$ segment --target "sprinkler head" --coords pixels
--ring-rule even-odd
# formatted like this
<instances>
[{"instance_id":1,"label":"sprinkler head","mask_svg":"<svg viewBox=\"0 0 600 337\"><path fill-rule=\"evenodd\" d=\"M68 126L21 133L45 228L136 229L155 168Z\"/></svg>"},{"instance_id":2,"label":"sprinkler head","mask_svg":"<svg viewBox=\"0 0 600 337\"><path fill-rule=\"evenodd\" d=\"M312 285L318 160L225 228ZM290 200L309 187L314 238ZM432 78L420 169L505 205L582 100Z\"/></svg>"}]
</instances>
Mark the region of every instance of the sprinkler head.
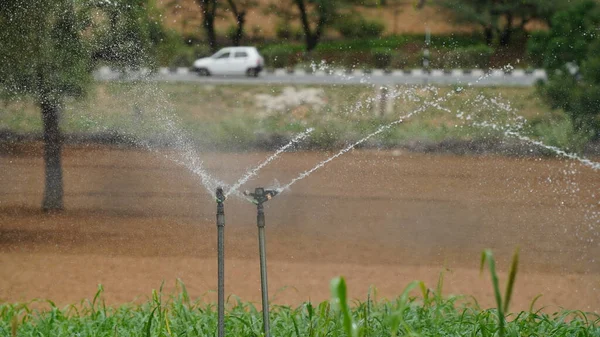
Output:
<instances>
[{"instance_id":1,"label":"sprinkler head","mask_svg":"<svg viewBox=\"0 0 600 337\"><path fill-rule=\"evenodd\" d=\"M221 203L225 201L226 198L223 191L222 187L218 187L216 191L216 199L217 203Z\"/></svg>"},{"instance_id":2,"label":"sprinkler head","mask_svg":"<svg viewBox=\"0 0 600 337\"><path fill-rule=\"evenodd\" d=\"M245 191L244 194L253 198L254 203L259 204L263 203L270 200L276 195L280 192L277 190L265 190L264 188L260 187L256 188L254 193L250 193L249 191Z\"/></svg>"}]
</instances>

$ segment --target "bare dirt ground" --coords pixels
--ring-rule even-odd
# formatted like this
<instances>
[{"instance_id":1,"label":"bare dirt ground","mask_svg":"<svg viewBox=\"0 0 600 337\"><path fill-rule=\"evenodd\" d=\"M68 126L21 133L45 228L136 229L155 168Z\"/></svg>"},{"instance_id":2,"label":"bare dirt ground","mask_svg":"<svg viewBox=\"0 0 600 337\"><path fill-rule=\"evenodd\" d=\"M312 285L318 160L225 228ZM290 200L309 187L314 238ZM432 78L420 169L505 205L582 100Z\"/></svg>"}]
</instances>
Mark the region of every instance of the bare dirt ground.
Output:
<instances>
[{"instance_id":1,"label":"bare dirt ground","mask_svg":"<svg viewBox=\"0 0 600 337\"><path fill-rule=\"evenodd\" d=\"M433 288L441 271L445 270L445 294L474 295L485 308L493 304L492 286L487 273L479 276L479 255L484 248L493 248L504 283L509 259L515 246L521 246L521 263L516 285L513 310L526 309L535 295L544 294L535 306L555 310L562 307L600 312L600 251L598 227L600 177L598 173L569 162L552 159L429 155L384 151L354 151L309 177L266 204L270 292L275 303L294 304L307 300L318 301L328 299L328 280L341 274L347 277L351 297L364 299L371 285L378 287L378 297L396 297L411 280L420 279ZM59 214L42 214L39 209L43 190L43 161L39 144L0 149L0 301L26 301L37 297L52 299L64 305L92 297L98 284L104 284L107 303L117 304L145 298L164 281L167 291L173 291L176 278L181 278L193 296L206 296L207 302L216 299L216 247L215 204L194 174L154 153L141 150L92 146L69 146L64 151L65 211ZM261 299L254 206L233 198L226 202L226 292L257 303ZM261 172L261 176L244 187L249 188L279 180L283 184L328 155L327 153L301 152L287 154ZM265 157L266 153L237 154L206 154L202 159L211 173L230 183Z\"/></svg>"}]
</instances>

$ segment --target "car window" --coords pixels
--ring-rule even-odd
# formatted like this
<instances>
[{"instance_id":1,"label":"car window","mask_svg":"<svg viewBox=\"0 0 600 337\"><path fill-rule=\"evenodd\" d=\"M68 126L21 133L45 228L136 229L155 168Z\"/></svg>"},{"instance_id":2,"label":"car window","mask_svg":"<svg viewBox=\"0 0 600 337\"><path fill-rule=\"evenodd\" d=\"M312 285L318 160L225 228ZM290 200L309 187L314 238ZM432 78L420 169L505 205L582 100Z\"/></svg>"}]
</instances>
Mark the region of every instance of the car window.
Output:
<instances>
[{"instance_id":1,"label":"car window","mask_svg":"<svg viewBox=\"0 0 600 337\"><path fill-rule=\"evenodd\" d=\"M230 52L226 52L216 57L219 59L222 59L229 58L230 54Z\"/></svg>"},{"instance_id":2,"label":"car window","mask_svg":"<svg viewBox=\"0 0 600 337\"><path fill-rule=\"evenodd\" d=\"M243 51L239 51L241 52L235 52L234 57L237 58L244 58L248 57L248 56L247 52Z\"/></svg>"}]
</instances>

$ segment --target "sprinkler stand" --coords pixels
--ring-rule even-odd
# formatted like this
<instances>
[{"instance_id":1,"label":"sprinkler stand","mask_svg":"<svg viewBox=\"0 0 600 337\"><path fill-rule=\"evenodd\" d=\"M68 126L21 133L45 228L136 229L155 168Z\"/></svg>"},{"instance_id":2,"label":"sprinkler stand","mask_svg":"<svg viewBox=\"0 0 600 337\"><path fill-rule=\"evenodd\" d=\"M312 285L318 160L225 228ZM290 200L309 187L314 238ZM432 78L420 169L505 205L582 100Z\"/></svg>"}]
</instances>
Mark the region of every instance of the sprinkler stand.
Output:
<instances>
[{"instance_id":1,"label":"sprinkler stand","mask_svg":"<svg viewBox=\"0 0 600 337\"><path fill-rule=\"evenodd\" d=\"M218 236L217 240L218 256L218 337L225 337L224 316L224 231L225 223L224 204L225 198L222 187L218 187L216 191L217 213L216 217L217 223L217 228Z\"/></svg>"},{"instance_id":2,"label":"sprinkler stand","mask_svg":"<svg viewBox=\"0 0 600 337\"><path fill-rule=\"evenodd\" d=\"M260 266L261 280L262 307L263 313L263 329L265 337L270 337L269 314L268 292L267 271L265 232L265 219L263 203L271 199L279 192L275 190L266 190L263 188L256 188L254 193L245 192L245 194L253 197L253 201L257 206L257 221L259 245Z\"/></svg>"}]
</instances>

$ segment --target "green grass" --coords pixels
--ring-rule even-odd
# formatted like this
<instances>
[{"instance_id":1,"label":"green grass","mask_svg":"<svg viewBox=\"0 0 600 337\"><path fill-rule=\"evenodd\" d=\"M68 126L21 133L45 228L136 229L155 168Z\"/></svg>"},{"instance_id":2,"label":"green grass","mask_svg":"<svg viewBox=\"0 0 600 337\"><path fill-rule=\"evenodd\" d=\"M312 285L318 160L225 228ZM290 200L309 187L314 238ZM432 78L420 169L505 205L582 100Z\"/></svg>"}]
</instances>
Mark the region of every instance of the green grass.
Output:
<instances>
[{"instance_id":1,"label":"green grass","mask_svg":"<svg viewBox=\"0 0 600 337\"><path fill-rule=\"evenodd\" d=\"M518 250L513 258L506 291L502 300L496 273L494 258L490 250L482 254L482 269L488 262L497 302L497 308L485 309L479 307L476 301L467 301L468 297L458 296L442 297L443 277L442 273L435 289L429 289L420 281L411 282L400 296L394 300L377 299L374 292L369 293L366 301L354 301L350 305L347 295L347 287L344 278L337 278L331 281L331 300L316 304L308 302L296 307L273 305L270 316L272 336L346 336L350 337L409 336L545 336L584 336L595 337L600 336L600 315L573 310L565 310L551 314L534 309L535 298L528 312L510 313L508 307L517 272ZM0 304L0 336L205 336L215 336L217 321L217 312L214 304L191 300L182 282L178 281L178 292L170 297L160 291L153 291L151 298L143 304L131 304L118 307L106 306L102 298L103 290L101 286L92 301L83 301L78 305L71 305L61 309L50 301L33 301L27 304ZM226 310L226 326L227 336L261 336L262 315L254 305L230 295ZM420 296L411 296L418 289Z\"/></svg>"},{"instance_id":2,"label":"green grass","mask_svg":"<svg viewBox=\"0 0 600 337\"><path fill-rule=\"evenodd\" d=\"M431 107L365 143L366 147L398 147L414 142L437 143L449 140L486 140L503 138L500 132L474 126L456 116L460 113L474 121L484 121L502 125L517 125L519 115L526 118L523 133L552 145L577 150L586 142L571 131L572 127L562 112L552 111L543 104L533 88L470 88L455 93L453 87L429 88L397 87L403 94L395 100L393 111L380 115L380 111L372 104L365 104L377 94L371 86L292 86L298 90L309 87L322 90L325 103L321 110L305 106L294 107L278 112L268 112L258 106L254 97L259 94L279 95L286 86L217 85L153 83L140 84L114 83L96 83L86 99L66 101L60 126L66 134L116 134L129 136L135 139L168 141L181 131L196 144L212 148L237 150L274 145L273 140L287 139L309 127L314 127L315 131L307 142L313 148L336 148L357 140L384 124L391 122L433 100L445 99L441 104L447 111ZM39 110L29 101L4 102L0 107L0 129L21 133L40 133L42 125ZM505 109L509 104L512 110Z\"/></svg>"}]
</instances>

